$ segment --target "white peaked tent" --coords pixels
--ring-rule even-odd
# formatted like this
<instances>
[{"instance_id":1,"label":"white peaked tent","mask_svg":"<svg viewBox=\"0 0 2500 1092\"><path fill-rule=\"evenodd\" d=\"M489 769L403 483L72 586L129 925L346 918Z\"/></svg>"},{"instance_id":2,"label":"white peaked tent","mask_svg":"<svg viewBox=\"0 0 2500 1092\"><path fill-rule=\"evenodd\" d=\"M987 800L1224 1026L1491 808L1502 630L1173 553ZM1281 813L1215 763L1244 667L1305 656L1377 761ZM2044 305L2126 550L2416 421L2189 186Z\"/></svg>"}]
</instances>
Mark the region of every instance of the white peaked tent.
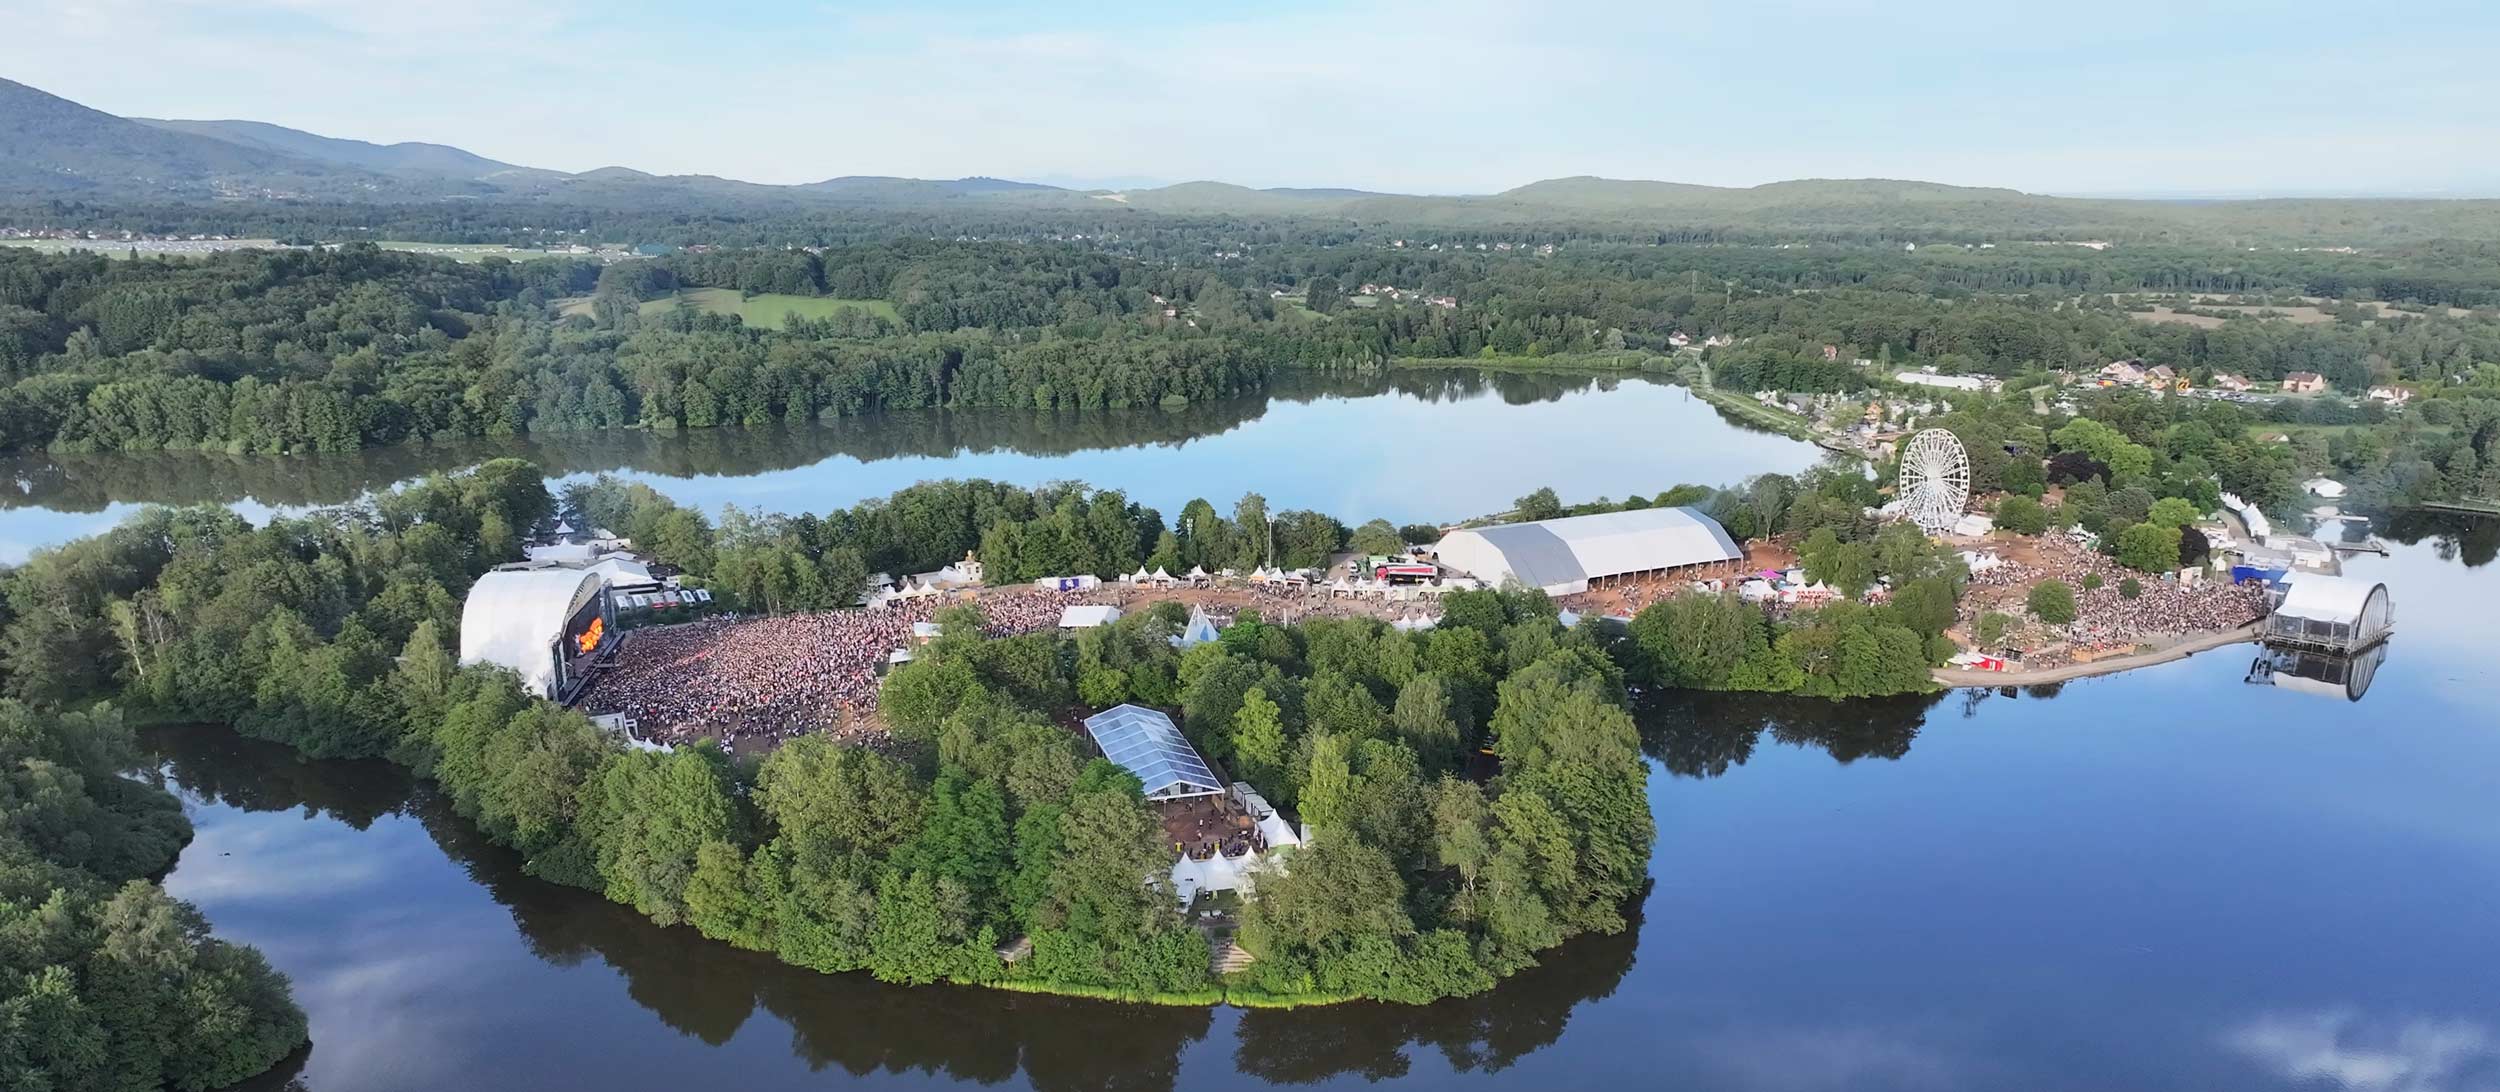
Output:
<instances>
[{"instance_id":1,"label":"white peaked tent","mask_svg":"<svg viewBox=\"0 0 2500 1092\"><path fill-rule=\"evenodd\" d=\"M1171 637L1171 643L1176 647L1184 649L1216 641L1220 632L1202 608L1193 607L1188 620L1181 632Z\"/></svg>"},{"instance_id":2,"label":"white peaked tent","mask_svg":"<svg viewBox=\"0 0 2500 1092\"><path fill-rule=\"evenodd\" d=\"M1193 583L1202 583L1211 579L1211 575L1201 566L1194 566L1185 575L1186 579Z\"/></svg>"},{"instance_id":3,"label":"white peaked tent","mask_svg":"<svg viewBox=\"0 0 2500 1092\"><path fill-rule=\"evenodd\" d=\"M1146 568L1141 567L1125 578L1130 584L1146 584L1151 578Z\"/></svg>"},{"instance_id":4,"label":"white peaked tent","mask_svg":"<svg viewBox=\"0 0 2500 1092\"><path fill-rule=\"evenodd\" d=\"M1176 579L1166 569L1159 567L1151 574L1150 580L1154 583L1160 585L1169 585L1175 583Z\"/></svg>"}]
</instances>

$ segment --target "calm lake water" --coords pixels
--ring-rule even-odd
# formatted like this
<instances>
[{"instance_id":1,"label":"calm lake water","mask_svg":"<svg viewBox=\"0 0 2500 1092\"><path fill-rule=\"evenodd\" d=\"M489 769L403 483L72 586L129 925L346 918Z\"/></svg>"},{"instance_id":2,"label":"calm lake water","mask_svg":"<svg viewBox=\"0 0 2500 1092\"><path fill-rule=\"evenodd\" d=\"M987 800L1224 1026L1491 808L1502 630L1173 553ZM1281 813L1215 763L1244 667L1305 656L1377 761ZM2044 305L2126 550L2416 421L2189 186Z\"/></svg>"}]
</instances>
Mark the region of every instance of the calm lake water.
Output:
<instances>
[{"instance_id":1,"label":"calm lake water","mask_svg":"<svg viewBox=\"0 0 2500 1092\"><path fill-rule=\"evenodd\" d=\"M555 477L609 472L650 483L679 501L716 509L727 502L778 513L825 512L932 478L987 478L1026 485L1069 479L1121 489L1172 518L1189 499L1204 496L1226 511L1243 492L1261 491L1273 511L1312 507L1346 520L1447 521L1503 510L1517 497L1550 484L1572 500L1656 493L1679 483L1730 484L1754 473L1801 471L1821 454L1809 444L1731 424L1685 389L1646 379L1452 370L1401 372L1392 377L1328 378L1289 374L1271 394L1183 409L1064 414L988 411L898 413L792 428L556 434L519 440L410 445L348 454L278 458L179 453L24 456L0 460L0 564L21 561L31 550L101 531L146 504L227 503L257 521L273 510L342 503L420 475L506 455L531 459Z\"/></svg>"},{"instance_id":2,"label":"calm lake water","mask_svg":"<svg viewBox=\"0 0 2500 1092\"><path fill-rule=\"evenodd\" d=\"M624 907L526 878L425 787L383 763L305 763L216 729L168 730L151 736L199 831L166 884L203 908L222 936L259 945L288 974L312 1019L313 1047L258 1088L656 1090L964 1087L1151 1090L1271 1087L2036 1090L2329 1088L2423 1092L2500 1087L2500 709L2490 689L2500 527L2486 524L2349 566L2394 588L2399 631L2361 700L2242 683L2253 650L2239 645L2150 670L2023 693L1971 690L1906 701L1843 703L1709 695L1662 702L1644 714L1659 837L1633 931L1575 941L1486 996L1420 1008L1356 1005L1295 1012L1159 1009L945 988L909 989L797 970L640 920Z\"/></svg>"}]
</instances>

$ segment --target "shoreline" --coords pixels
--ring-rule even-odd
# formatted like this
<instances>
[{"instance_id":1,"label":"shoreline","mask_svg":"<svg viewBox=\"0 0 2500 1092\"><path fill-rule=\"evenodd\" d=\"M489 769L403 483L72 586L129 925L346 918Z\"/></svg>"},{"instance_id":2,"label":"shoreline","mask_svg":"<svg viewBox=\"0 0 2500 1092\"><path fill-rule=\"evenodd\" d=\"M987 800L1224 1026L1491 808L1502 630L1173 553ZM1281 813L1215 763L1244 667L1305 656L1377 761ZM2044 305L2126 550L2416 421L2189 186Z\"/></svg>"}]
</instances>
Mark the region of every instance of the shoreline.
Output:
<instances>
[{"instance_id":1,"label":"shoreline","mask_svg":"<svg viewBox=\"0 0 2500 1092\"><path fill-rule=\"evenodd\" d=\"M1936 682L1948 687L2048 684L2115 673L2182 660L2197 653L2259 639L2262 621L2252 622L2233 629L2195 634L2164 648L2035 671L2002 672L1947 668L1937 668L1931 673Z\"/></svg>"}]
</instances>

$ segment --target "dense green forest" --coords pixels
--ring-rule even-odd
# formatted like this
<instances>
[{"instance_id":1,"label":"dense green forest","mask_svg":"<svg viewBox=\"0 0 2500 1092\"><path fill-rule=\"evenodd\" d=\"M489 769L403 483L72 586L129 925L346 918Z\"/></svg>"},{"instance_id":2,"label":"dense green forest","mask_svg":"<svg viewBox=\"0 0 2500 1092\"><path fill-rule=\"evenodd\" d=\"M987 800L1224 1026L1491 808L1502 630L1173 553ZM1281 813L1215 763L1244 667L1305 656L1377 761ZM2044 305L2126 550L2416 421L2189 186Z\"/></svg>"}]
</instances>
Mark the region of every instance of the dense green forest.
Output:
<instances>
[{"instance_id":1,"label":"dense green forest","mask_svg":"<svg viewBox=\"0 0 2500 1092\"><path fill-rule=\"evenodd\" d=\"M2209 325L2146 322L2126 308L2173 293L2225 292L2246 300L2347 294L2420 306L2487 305L2500 297L2500 277L2462 251L2401 257L2275 252L1807 249L1569 245L1550 254L1339 244L1294 238L1230 257L1152 260L1080 242L874 241L821 249L703 250L604 265L571 259L467 264L365 247L130 261L0 250L0 446L77 452L208 449L245 453L349 449L418 439L758 425L923 407L1023 407L1055 412L1199 405L1269 388L1281 370L1369 371L1406 358L1523 360L1627 349L1666 353L1670 334L1733 339L1706 354L1719 387L1838 392L1879 384L1886 366L1993 372L2029 385L2118 358L2166 362L2200 379L2225 371L2260 381L2313 370L2343 391L2400 382L2427 396L2401 419L2329 399L2276 405L2274 422L2343 426L2342 468L2383 479L2388 498L2489 495L2490 407L2500 395L2500 318L2345 305L2323 323L2240 317ZM885 302L892 314L850 307L765 330L689 307L642 314L639 303L691 288Z\"/></svg>"},{"instance_id":2,"label":"dense green forest","mask_svg":"<svg viewBox=\"0 0 2500 1092\"><path fill-rule=\"evenodd\" d=\"M256 950L214 939L196 909L167 895L153 879L167 871L192 832L177 801L164 790L126 776L140 761L120 714L108 705L77 712L46 710L0 700L0 1086L34 1092L141 1092L222 1088L267 1069L306 1041L306 1020L289 995L288 983Z\"/></svg>"}]
</instances>

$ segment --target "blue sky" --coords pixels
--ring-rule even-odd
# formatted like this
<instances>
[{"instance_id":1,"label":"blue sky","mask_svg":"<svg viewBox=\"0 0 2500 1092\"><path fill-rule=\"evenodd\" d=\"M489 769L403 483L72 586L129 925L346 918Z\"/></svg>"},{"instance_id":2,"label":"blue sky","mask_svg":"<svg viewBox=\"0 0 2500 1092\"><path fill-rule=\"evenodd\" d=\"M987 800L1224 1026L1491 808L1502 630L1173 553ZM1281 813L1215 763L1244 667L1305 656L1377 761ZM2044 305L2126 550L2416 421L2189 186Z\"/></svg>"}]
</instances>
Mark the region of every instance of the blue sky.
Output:
<instances>
[{"instance_id":1,"label":"blue sky","mask_svg":"<svg viewBox=\"0 0 2500 1092\"><path fill-rule=\"evenodd\" d=\"M845 174L990 175L1059 181L1214 178L1254 185L1342 185L1408 192L1473 193L1576 173L1740 186L1799 177L1899 177L2057 193L2500 195L2500 3L2431 0L2385 9L2309 2L2032 4L2017 0L1493 3L1472 0L1274 1L1250 5L973 2L912 7L776 0L711 4L534 0L0 0L0 27L41 48L0 52L0 74L124 115L260 119L337 136L450 143L512 162L574 170L610 165L788 183Z\"/></svg>"}]
</instances>

